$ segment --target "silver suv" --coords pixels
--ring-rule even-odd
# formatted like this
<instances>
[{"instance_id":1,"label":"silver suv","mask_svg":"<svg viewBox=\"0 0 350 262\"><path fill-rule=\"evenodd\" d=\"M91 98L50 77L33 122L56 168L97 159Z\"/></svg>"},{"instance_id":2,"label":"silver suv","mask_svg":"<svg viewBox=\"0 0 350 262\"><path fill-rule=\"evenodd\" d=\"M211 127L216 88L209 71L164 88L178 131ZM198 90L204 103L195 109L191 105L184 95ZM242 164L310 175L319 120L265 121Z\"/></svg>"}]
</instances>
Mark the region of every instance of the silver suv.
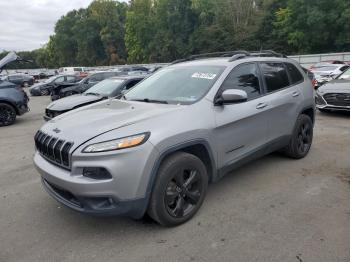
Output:
<instances>
[{"instance_id":1,"label":"silver suv","mask_svg":"<svg viewBox=\"0 0 350 262\"><path fill-rule=\"evenodd\" d=\"M44 187L51 196L63 204L75 210L87 213L100 214L126 215L135 218L141 218L146 212L156 221L163 225L174 226L189 220L199 209L205 197L208 183L217 181L223 176L239 166L259 157L278 150L293 158L299 159L306 156L312 144L314 115L314 97L311 82L296 62L274 52L251 53L241 51L237 52L216 53L208 59L209 55L195 56L177 62L151 75L125 94L121 100L111 99L77 109L59 116L46 123L35 135L36 153L33 161L41 174Z\"/></svg>"}]
</instances>

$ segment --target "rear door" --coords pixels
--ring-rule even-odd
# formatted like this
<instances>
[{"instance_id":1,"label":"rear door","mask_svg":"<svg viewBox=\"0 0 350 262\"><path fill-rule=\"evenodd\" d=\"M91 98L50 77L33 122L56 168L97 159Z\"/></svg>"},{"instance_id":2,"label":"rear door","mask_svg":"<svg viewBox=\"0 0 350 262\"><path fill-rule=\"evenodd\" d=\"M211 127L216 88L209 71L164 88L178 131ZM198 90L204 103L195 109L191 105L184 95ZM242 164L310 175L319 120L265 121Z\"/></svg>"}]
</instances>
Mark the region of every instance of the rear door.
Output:
<instances>
[{"instance_id":1,"label":"rear door","mask_svg":"<svg viewBox=\"0 0 350 262\"><path fill-rule=\"evenodd\" d=\"M272 145L275 143L285 143L289 138L292 133L296 119L298 116L300 104L302 103L302 94L300 84L304 82L304 76L295 65L291 63L271 62L260 62L260 67L265 87L266 97L268 100L269 105L268 110L268 140Z\"/></svg>"},{"instance_id":2,"label":"rear door","mask_svg":"<svg viewBox=\"0 0 350 262\"><path fill-rule=\"evenodd\" d=\"M214 133L214 138L216 143L218 155L218 162L219 168L229 168L231 165L244 158L259 152L263 147L266 141L267 135L267 106L266 101L262 91L262 83L259 72L258 67L256 63L245 63L234 68L224 81L217 95L227 89L238 89L246 91L248 96L248 101L241 103L214 107L215 112L216 126Z\"/></svg>"}]
</instances>

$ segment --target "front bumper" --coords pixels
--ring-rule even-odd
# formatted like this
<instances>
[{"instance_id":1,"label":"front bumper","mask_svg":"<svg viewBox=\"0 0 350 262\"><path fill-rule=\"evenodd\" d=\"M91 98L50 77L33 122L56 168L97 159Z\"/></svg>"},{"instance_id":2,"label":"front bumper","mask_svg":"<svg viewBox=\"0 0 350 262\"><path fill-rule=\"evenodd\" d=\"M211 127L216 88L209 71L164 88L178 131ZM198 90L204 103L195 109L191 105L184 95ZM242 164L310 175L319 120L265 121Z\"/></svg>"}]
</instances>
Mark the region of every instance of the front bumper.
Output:
<instances>
[{"instance_id":1,"label":"front bumper","mask_svg":"<svg viewBox=\"0 0 350 262\"><path fill-rule=\"evenodd\" d=\"M318 94L317 93L315 100L316 104L316 108L318 109L325 110L344 111L350 111L350 106L342 106L330 104L326 101L322 95Z\"/></svg>"},{"instance_id":2,"label":"front bumper","mask_svg":"<svg viewBox=\"0 0 350 262\"><path fill-rule=\"evenodd\" d=\"M44 188L56 200L66 206L80 212L101 215L124 215L136 218L142 217L147 207L148 197L148 186L150 181L154 163L158 157L158 153L151 144L146 142L146 143L136 148L132 148L120 151L116 153L102 154L84 154L83 158L81 153L76 156L72 155L72 166L71 170L65 169L54 164L48 161L37 152L34 157L34 163L41 176ZM83 167L98 167L105 168L111 174L111 178L107 179L94 179L83 176Z\"/></svg>"}]
</instances>

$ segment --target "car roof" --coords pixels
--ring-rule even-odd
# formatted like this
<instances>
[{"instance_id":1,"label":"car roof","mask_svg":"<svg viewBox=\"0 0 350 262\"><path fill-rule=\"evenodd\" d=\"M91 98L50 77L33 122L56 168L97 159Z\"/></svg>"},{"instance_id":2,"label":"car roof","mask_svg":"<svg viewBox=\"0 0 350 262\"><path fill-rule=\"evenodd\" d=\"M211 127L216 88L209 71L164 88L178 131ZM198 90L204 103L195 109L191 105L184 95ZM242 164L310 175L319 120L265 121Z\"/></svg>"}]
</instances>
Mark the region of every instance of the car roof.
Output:
<instances>
[{"instance_id":1,"label":"car roof","mask_svg":"<svg viewBox=\"0 0 350 262\"><path fill-rule=\"evenodd\" d=\"M288 58L276 57L260 57L248 56L243 58L232 61L230 61L230 57L224 57L206 58L195 60L186 61L174 64L171 66L226 66L226 67L230 66L234 64L248 62L270 61L283 62L288 62L297 63L296 61Z\"/></svg>"}]
</instances>

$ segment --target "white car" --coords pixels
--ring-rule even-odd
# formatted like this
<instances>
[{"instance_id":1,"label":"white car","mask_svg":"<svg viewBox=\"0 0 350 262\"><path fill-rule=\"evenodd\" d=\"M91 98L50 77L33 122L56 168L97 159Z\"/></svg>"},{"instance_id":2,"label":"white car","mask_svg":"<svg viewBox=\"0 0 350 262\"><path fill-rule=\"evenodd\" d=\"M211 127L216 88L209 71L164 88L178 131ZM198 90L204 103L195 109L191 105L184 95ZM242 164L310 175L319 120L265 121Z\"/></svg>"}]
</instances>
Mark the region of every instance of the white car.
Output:
<instances>
[{"instance_id":1,"label":"white car","mask_svg":"<svg viewBox=\"0 0 350 262\"><path fill-rule=\"evenodd\" d=\"M350 67L349 65L339 64L322 64L322 65L315 67L309 70L315 75L315 78L319 86L333 79L337 76L344 72L344 71Z\"/></svg>"}]
</instances>

